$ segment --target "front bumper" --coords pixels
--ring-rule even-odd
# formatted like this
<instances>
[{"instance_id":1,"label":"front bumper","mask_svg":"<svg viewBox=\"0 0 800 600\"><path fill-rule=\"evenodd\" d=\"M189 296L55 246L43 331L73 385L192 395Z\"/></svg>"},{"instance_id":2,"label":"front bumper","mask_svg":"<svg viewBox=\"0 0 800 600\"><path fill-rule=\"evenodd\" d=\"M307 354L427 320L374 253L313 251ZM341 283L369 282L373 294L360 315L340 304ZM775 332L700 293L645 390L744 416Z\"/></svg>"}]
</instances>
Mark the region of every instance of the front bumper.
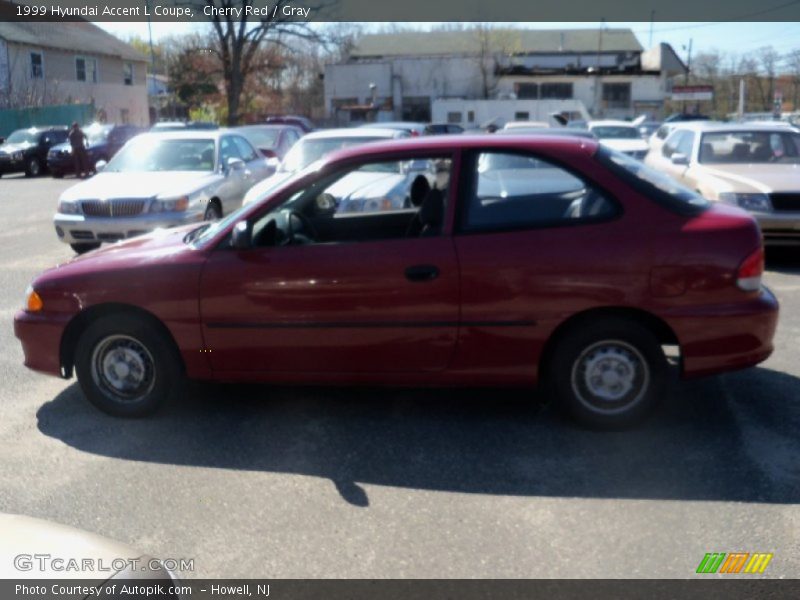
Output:
<instances>
[{"instance_id":1,"label":"front bumper","mask_svg":"<svg viewBox=\"0 0 800 600\"><path fill-rule=\"evenodd\" d=\"M25 311L19 311L14 317L14 334L21 341L24 354L24 365L33 370L56 376L67 376L62 371L60 351L61 341L64 331L72 315L44 315L40 313L29 313Z\"/></svg>"},{"instance_id":2,"label":"front bumper","mask_svg":"<svg viewBox=\"0 0 800 600\"><path fill-rule=\"evenodd\" d=\"M202 222L204 217L203 212L189 211L185 213L162 213L144 214L133 217L88 217L81 215L56 214L54 218L54 225L60 241L69 244L113 242L148 233L160 228L167 228Z\"/></svg>"},{"instance_id":3,"label":"front bumper","mask_svg":"<svg viewBox=\"0 0 800 600\"><path fill-rule=\"evenodd\" d=\"M20 172L25 170L25 160L14 160L7 157L0 157L0 173L4 174L7 173L15 173Z\"/></svg>"},{"instance_id":4,"label":"front bumper","mask_svg":"<svg viewBox=\"0 0 800 600\"><path fill-rule=\"evenodd\" d=\"M764 236L765 242L774 245L800 245L800 212L794 211L790 212L751 213L758 223Z\"/></svg>"}]
</instances>

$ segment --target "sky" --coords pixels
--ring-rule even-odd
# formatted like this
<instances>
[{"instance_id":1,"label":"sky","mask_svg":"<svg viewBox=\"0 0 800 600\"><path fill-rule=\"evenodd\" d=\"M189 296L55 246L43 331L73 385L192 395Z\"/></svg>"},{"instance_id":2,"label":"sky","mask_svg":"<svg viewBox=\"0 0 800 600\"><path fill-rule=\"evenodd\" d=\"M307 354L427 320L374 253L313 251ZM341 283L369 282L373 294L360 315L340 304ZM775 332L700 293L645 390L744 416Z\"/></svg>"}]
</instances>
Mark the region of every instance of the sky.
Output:
<instances>
[{"instance_id":1,"label":"sky","mask_svg":"<svg viewBox=\"0 0 800 600\"><path fill-rule=\"evenodd\" d=\"M693 54L714 49L739 55L769 44L782 54L796 48L800 49L800 22L655 22L652 26L652 37L653 45L663 41L670 44L685 61L688 47L691 39ZM98 23L99 26L122 38L137 35L146 39L148 34L147 23ZM188 32L202 28L204 24L174 23L152 23L154 41L165 36ZM633 30L644 47L650 47L650 34L651 24L647 22L609 22L604 25L610 28L629 28ZM580 22L560 23L535 22L531 23L513 23L517 27L535 29L570 28L598 28L601 24ZM431 23L407 23L408 26L423 29L430 28Z\"/></svg>"}]
</instances>

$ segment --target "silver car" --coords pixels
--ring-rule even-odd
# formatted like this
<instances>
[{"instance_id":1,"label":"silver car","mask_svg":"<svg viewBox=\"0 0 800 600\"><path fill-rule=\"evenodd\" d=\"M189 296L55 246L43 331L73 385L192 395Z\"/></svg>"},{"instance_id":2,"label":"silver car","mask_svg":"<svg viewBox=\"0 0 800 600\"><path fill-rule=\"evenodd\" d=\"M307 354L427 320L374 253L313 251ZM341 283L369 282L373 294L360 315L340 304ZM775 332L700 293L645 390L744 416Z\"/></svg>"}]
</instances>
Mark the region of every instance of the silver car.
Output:
<instances>
[{"instance_id":1,"label":"silver car","mask_svg":"<svg viewBox=\"0 0 800 600\"><path fill-rule=\"evenodd\" d=\"M112 242L142 234L157 229L216 219L238 208L249 189L271 173L268 163L243 136L234 132L219 130L146 133L129 141L109 163L98 163L99 174L64 191L59 199L54 224L59 239L80 253L96 248L103 242Z\"/></svg>"}]
</instances>

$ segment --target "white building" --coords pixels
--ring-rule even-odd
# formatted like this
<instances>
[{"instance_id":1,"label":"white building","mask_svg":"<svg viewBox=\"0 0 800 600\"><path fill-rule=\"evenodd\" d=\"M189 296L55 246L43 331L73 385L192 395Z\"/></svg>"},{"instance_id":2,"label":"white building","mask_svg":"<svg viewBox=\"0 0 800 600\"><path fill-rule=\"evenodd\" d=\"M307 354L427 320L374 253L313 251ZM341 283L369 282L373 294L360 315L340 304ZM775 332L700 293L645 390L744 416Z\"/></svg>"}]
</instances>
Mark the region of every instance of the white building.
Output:
<instances>
[{"instance_id":1,"label":"white building","mask_svg":"<svg viewBox=\"0 0 800 600\"><path fill-rule=\"evenodd\" d=\"M463 100L494 99L516 101L514 113L525 113L523 100L567 100L580 102L593 118L629 118L646 112L659 117L673 77L686 72L686 68L669 45L662 44L646 52L630 29L538 30L471 29L460 31L410 32L366 35L359 40L346 62L326 65L325 74L326 115L342 123L360 120L401 120L430 121L433 117L434 100L459 99ZM469 110L464 110L461 124L467 126L480 124L470 120ZM457 111L449 111L454 123Z\"/></svg>"}]
</instances>

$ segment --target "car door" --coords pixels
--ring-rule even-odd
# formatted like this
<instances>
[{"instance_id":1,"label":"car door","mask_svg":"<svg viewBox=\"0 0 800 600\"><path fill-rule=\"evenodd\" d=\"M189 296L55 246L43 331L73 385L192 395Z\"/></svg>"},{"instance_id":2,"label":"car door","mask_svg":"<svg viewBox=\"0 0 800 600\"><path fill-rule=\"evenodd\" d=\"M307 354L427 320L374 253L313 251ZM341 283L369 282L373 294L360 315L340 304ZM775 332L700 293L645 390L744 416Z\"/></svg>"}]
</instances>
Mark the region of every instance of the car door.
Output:
<instances>
[{"instance_id":1,"label":"car door","mask_svg":"<svg viewBox=\"0 0 800 600\"><path fill-rule=\"evenodd\" d=\"M467 153L462 161L458 216L454 236L461 273L461 327L451 370L501 378L520 377L520 383L532 381L545 342L555 326L568 316L584 309L614 300L630 281L628 270L637 262L630 254L629 240L637 238L638 232L626 230L616 218L621 209L616 201L577 172L535 156L517 152L488 151Z\"/></svg>"},{"instance_id":2,"label":"car door","mask_svg":"<svg viewBox=\"0 0 800 600\"><path fill-rule=\"evenodd\" d=\"M246 164L245 177L245 193L256 183L267 177L269 173L266 160L247 139L242 136L234 135L233 140Z\"/></svg>"},{"instance_id":3,"label":"car door","mask_svg":"<svg viewBox=\"0 0 800 600\"><path fill-rule=\"evenodd\" d=\"M267 245L238 250L224 245L212 253L203 270L200 285L202 328L210 362L219 378L236 372L269 378L284 373L340 373L352 375L383 373L431 373L446 369L456 343L459 309L459 273L452 238L441 230L434 235L421 235L417 229L408 230L416 210L337 215L330 201L326 215L315 218L319 231L328 231L324 239L319 233L316 241L299 245ZM290 198L278 199L278 204L300 198L324 198L318 180L298 191L286 191ZM270 231L271 216L283 214L271 201L268 212L249 221L256 232ZM352 171L335 173L336 181Z\"/></svg>"},{"instance_id":4,"label":"car door","mask_svg":"<svg viewBox=\"0 0 800 600\"><path fill-rule=\"evenodd\" d=\"M252 179L252 175L247 174L247 163L243 163L243 168L230 168L228 162L232 158L244 161L239 149L232 135L225 135L220 137L219 146L219 169L223 179L217 190L217 194L222 204L223 214L228 214L239 207Z\"/></svg>"}]
</instances>

